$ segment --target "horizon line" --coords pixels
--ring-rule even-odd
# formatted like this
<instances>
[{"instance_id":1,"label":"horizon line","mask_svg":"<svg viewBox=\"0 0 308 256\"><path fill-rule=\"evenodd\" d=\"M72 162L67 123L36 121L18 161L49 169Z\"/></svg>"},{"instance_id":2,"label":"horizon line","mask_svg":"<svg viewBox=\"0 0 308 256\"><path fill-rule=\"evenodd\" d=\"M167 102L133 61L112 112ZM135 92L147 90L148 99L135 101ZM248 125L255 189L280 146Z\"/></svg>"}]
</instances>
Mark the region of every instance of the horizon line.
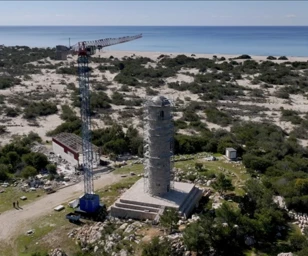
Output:
<instances>
[{"instance_id":1,"label":"horizon line","mask_svg":"<svg viewBox=\"0 0 308 256\"><path fill-rule=\"evenodd\" d=\"M56 27L70 26L71 27L155 27L204 27L308 27L308 25L0 25L0 27L47 27L51 26Z\"/></svg>"}]
</instances>

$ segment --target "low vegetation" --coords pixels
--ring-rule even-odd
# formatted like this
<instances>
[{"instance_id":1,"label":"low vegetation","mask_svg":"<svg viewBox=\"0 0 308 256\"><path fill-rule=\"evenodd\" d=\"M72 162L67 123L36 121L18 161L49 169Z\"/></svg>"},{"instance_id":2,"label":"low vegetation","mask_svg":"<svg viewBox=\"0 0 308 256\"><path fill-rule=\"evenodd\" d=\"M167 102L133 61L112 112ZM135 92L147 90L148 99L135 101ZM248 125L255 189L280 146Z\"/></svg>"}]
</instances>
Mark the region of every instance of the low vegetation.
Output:
<instances>
[{"instance_id":1,"label":"low vegetation","mask_svg":"<svg viewBox=\"0 0 308 256\"><path fill-rule=\"evenodd\" d=\"M37 174L41 171L46 169L49 163L47 158L44 154L31 152L30 147L36 142L41 142L41 138L35 133L30 133L29 135L15 138L14 141L6 145L0 149L0 180L2 181L13 180L17 177L27 178L31 176L35 176Z\"/></svg>"},{"instance_id":2,"label":"low vegetation","mask_svg":"<svg viewBox=\"0 0 308 256\"><path fill-rule=\"evenodd\" d=\"M24 110L24 114L23 117L27 119L34 119L37 117L42 116L46 116L50 115L55 114L58 112L57 105L54 103L46 101L41 101L39 102L32 102L27 105Z\"/></svg>"},{"instance_id":3,"label":"low vegetation","mask_svg":"<svg viewBox=\"0 0 308 256\"><path fill-rule=\"evenodd\" d=\"M94 119L102 119L106 127L92 130L92 142L113 159L119 154L129 153L143 157L142 137L135 126L131 126L132 118L142 118L142 99L138 94L141 90L150 96L159 94L162 89L168 87L171 93L178 91L186 96L176 99L174 149L175 155L209 152L213 154L224 154L226 147L234 147L245 168L245 173L221 161L206 162L199 160L177 162L175 166L184 170L183 178L194 182L198 178L214 179L210 188L226 197L233 195L234 202L226 202L219 210L211 210L206 206L199 211L200 221L185 228L183 241L186 247L200 255L207 255L212 252L218 255L241 255L245 252L254 250L261 255L276 255L279 250L296 252L298 256L306 255L308 246L304 236L297 234L288 225L289 217L271 201L274 194L283 196L289 209L308 213L308 152L306 147L301 146L299 139L308 140L308 120L304 113L285 108L277 108L270 117L268 113L274 109L257 103L269 103L270 97L278 97L274 99L290 106L297 104L295 95L306 97L308 85L308 62L291 62L284 56L278 57L268 56L266 60L260 62L253 60L251 56L245 54L228 60L224 57L198 58L191 56L179 55L173 58L167 55L161 55L155 63L150 59L135 56L118 59L111 56L107 58L92 58L93 67L89 70L107 72L102 76L92 72L91 79L93 85L90 96L91 114ZM59 95L50 89L43 92L39 86L26 97L18 92L13 97L0 95L1 115L10 120L20 115L24 118L34 120L39 117L55 114L59 114L64 123L48 133L50 137L62 132L70 132L81 136L81 121L74 108L80 108L80 93L73 80L67 81L67 77L76 76L77 68L60 62L54 65L45 58L53 58L54 50L22 47L6 47L3 53L4 59L0 59L0 90L10 89L16 85L26 86L33 81L33 74L40 74L42 66L47 72L55 72L63 78L60 83L65 89L65 95ZM29 135L16 138L13 142L0 148L0 181L8 180L12 182L17 177L27 178L37 174L42 170L52 170L45 155L29 151L33 141L42 141L35 133ZM132 185L139 178L134 176L99 193L109 207L123 190ZM173 255L168 240L159 240L155 238L143 248L142 255ZM174 213L167 211L161 223L166 232L178 231L177 220ZM138 174L142 172L142 165L134 165L118 169L116 173L134 172ZM291 125L288 132L270 122L274 119ZM0 134L8 134L9 126L0 125ZM114 75L116 86L104 76L110 73ZM265 122L240 121L244 119L264 118ZM210 123L215 124L226 129L210 129ZM180 74L187 78L186 82L178 82ZM119 123L112 120L114 113L118 114ZM229 175L220 169L229 169L234 176ZM189 173L188 168L195 168L197 172ZM26 256L31 250L22 249ZM22 84L21 77L26 81ZM200 72L195 73L191 68Z\"/></svg>"}]
</instances>

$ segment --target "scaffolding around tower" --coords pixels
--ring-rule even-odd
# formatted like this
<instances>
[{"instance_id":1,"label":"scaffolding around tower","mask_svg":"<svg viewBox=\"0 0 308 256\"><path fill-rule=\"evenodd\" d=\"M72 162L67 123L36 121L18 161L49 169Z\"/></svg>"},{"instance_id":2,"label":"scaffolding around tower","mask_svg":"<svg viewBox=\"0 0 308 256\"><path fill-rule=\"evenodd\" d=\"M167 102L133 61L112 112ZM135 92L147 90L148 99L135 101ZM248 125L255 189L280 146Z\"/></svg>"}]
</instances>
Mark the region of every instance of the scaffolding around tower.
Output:
<instances>
[{"instance_id":1,"label":"scaffolding around tower","mask_svg":"<svg viewBox=\"0 0 308 256\"><path fill-rule=\"evenodd\" d=\"M177 210L180 215L187 217L192 211L202 196L203 191L193 184L181 182L175 182L173 179L173 168L174 128L172 111L173 105L171 101L163 96L157 96L145 100L143 109L144 139L144 177L138 180L135 184L122 194L110 208L110 215L114 217L144 220L148 219L156 223L166 208L173 208Z\"/></svg>"},{"instance_id":2,"label":"scaffolding around tower","mask_svg":"<svg viewBox=\"0 0 308 256\"><path fill-rule=\"evenodd\" d=\"M172 102L163 96L157 96L146 100L144 104L144 117L143 115L144 135L144 191L154 196L160 196L170 191L174 187L173 176L173 137L174 129L172 111Z\"/></svg>"}]
</instances>

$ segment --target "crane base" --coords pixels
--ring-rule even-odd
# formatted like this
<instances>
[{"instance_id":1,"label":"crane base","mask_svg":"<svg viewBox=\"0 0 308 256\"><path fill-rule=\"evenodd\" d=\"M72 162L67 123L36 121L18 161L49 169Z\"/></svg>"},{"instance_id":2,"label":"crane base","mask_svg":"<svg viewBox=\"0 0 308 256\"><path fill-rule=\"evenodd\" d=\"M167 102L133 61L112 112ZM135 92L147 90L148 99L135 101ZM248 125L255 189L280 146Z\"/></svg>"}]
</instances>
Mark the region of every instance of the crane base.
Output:
<instances>
[{"instance_id":1,"label":"crane base","mask_svg":"<svg viewBox=\"0 0 308 256\"><path fill-rule=\"evenodd\" d=\"M99 195L95 194L86 194L81 198L80 198L79 202L80 206L80 210L81 210L88 213L93 213L97 211L100 207L100 200Z\"/></svg>"},{"instance_id":2,"label":"crane base","mask_svg":"<svg viewBox=\"0 0 308 256\"><path fill-rule=\"evenodd\" d=\"M74 212L75 215L79 216L80 219L90 220L97 221L104 221L107 215L107 210L105 205L104 204L100 204L99 209L98 207L97 211L91 213L81 210L80 207L76 208Z\"/></svg>"}]
</instances>

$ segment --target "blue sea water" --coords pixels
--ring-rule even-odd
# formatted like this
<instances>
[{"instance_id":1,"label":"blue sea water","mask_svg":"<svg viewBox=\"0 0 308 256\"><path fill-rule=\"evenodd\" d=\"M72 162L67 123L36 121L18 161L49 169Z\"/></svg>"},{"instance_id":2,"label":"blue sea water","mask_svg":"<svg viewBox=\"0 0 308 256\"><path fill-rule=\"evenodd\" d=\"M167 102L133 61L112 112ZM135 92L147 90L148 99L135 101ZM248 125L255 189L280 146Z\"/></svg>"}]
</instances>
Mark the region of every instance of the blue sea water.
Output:
<instances>
[{"instance_id":1,"label":"blue sea water","mask_svg":"<svg viewBox=\"0 0 308 256\"><path fill-rule=\"evenodd\" d=\"M91 40L132 35L142 33L144 38L138 40L110 47L110 50L146 51L161 52L205 53L214 54L240 54L265 55L308 56L308 26L302 26L276 27L272 26L252 27L247 26L237 27L228 26L224 27L208 26L0 26L0 45L3 44L7 46L20 45L26 45L32 47L53 47L60 44L68 46L70 40L72 45L80 41Z\"/></svg>"}]
</instances>

